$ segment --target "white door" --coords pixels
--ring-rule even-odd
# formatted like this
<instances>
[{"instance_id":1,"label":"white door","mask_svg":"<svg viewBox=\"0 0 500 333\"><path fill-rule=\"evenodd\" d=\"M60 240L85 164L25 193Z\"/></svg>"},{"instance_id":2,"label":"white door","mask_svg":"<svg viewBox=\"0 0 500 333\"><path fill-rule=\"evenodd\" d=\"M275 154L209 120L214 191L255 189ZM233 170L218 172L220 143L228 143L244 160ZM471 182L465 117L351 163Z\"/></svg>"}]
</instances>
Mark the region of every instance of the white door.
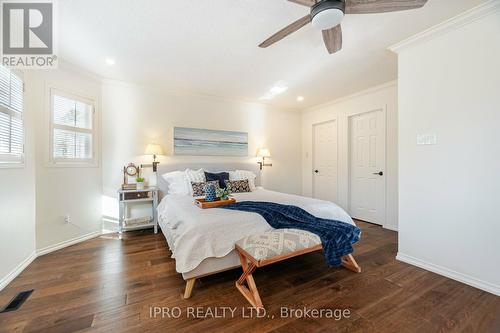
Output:
<instances>
[{"instance_id":1,"label":"white door","mask_svg":"<svg viewBox=\"0 0 500 333\"><path fill-rule=\"evenodd\" d=\"M335 202L337 201L337 194L338 190L337 175L337 121L330 121L328 122L314 125L313 130L313 144L314 148L313 153L313 194L315 198Z\"/></svg>"},{"instance_id":2,"label":"white door","mask_svg":"<svg viewBox=\"0 0 500 333\"><path fill-rule=\"evenodd\" d=\"M369 222L383 225L385 221L385 200L386 196L385 189L385 146L386 135L385 126L385 113L381 110L350 116L350 212L352 217L358 219Z\"/></svg>"}]
</instances>

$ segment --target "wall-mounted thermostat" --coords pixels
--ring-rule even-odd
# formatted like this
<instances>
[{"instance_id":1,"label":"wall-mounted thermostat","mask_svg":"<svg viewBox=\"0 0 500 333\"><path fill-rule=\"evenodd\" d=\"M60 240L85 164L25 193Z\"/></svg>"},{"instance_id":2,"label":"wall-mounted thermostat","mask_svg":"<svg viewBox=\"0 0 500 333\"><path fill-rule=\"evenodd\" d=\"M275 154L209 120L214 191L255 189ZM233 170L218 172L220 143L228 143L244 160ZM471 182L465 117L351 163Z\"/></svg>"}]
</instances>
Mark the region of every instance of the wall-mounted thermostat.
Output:
<instances>
[{"instance_id":1,"label":"wall-mounted thermostat","mask_svg":"<svg viewBox=\"0 0 500 333\"><path fill-rule=\"evenodd\" d=\"M432 134L417 134L417 145L436 145L437 143L437 135L434 133L430 133Z\"/></svg>"}]
</instances>

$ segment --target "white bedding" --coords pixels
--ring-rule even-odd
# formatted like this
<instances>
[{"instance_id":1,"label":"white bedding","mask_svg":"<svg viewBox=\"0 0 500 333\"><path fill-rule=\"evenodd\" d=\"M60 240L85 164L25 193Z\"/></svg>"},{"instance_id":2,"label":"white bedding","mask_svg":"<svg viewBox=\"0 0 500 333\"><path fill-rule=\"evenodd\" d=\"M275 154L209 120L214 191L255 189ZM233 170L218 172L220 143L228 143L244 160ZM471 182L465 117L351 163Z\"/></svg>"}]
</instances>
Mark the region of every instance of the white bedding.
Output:
<instances>
[{"instance_id":1,"label":"white bedding","mask_svg":"<svg viewBox=\"0 0 500 333\"><path fill-rule=\"evenodd\" d=\"M250 235L274 229L259 214L221 209L201 209L195 205L193 197L182 195L166 195L158 207L159 222L176 262L176 270L180 273L186 273L196 268L204 259L212 257L223 257L233 250L236 241ZM350 217L343 209L331 202L266 190L258 187L254 192L233 194L237 201L265 201L297 206L318 217L346 222L355 225Z\"/></svg>"}]
</instances>

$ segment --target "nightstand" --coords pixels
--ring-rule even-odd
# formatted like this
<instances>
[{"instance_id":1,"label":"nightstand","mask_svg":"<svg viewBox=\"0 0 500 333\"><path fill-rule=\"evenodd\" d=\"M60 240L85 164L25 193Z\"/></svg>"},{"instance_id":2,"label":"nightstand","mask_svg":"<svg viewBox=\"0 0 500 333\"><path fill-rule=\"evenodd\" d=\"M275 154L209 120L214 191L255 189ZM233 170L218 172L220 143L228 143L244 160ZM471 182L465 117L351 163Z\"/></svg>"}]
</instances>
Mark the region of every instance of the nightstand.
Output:
<instances>
[{"instance_id":1,"label":"nightstand","mask_svg":"<svg viewBox=\"0 0 500 333\"><path fill-rule=\"evenodd\" d=\"M148 228L154 228L154 233L157 233L158 229L157 207L158 203L158 189L155 187L147 187L141 190L118 190L119 208L119 232L121 233L125 231L136 230ZM127 205L132 204L138 204L141 203L150 203L152 207L152 214L151 216L135 218L129 218L127 212Z\"/></svg>"}]
</instances>

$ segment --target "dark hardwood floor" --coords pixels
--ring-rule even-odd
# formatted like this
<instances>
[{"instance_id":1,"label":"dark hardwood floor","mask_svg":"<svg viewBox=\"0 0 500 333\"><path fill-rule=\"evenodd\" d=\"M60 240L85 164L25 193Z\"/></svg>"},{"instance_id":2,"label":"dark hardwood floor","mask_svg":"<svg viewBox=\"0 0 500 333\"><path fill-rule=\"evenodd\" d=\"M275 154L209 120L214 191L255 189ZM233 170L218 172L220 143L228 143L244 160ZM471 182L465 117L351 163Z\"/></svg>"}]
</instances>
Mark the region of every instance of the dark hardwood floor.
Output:
<instances>
[{"instance_id":1,"label":"dark hardwood floor","mask_svg":"<svg viewBox=\"0 0 500 333\"><path fill-rule=\"evenodd\" d=\"M315 253L296 258L257 270L254 275L267 311L265 318L251 318L247 302L234 286L241 270L226 272L197 281L192 299L184 300L181 296L185 283L175 271L175 265L161 233L155 235L150 231L127 233L121 241L116 234L100 237L38 258L0 294L0 307L7 303L17 292L29 289L36 290L19 311L0 314L0 332L151 332L349 332L500 332L500 298L482 291L395 260L397 248L397 234L370 224L358 222L364 233L353 254L364 271L359 275L342 268L334 269L327 268L321 253ZM281 307L295 309L349 309L350 317L338 320L331 318L312 319L280 316ZM170 308L169 316L181 314L179 318L151 317L153 307ZM213 318L222 314L224 308L227 313L227 318ZM198 318L193 318L195 311L200 311ZM235 310L233 318L229 309Z\"/></svg>"}]
</instances>

